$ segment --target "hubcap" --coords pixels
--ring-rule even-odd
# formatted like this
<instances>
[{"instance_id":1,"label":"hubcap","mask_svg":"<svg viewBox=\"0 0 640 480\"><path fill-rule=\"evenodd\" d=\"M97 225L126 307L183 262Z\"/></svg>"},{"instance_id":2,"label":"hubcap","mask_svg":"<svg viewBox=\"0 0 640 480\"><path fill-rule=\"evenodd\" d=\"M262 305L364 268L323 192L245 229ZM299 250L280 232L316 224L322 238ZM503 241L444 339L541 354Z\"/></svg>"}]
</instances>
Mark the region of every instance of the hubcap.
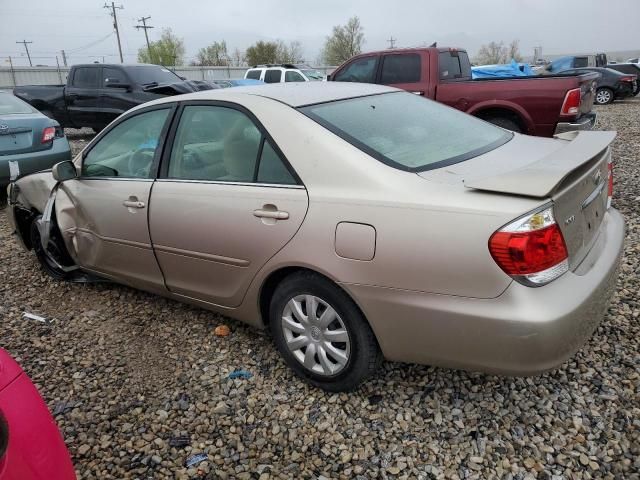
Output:
<instances>
[{"instance_id":1,"label":"hubcap","mask_svg":"<svg viewBox=\"0 0 640 480\"><path fill-rule=\"evenodd\" d=\"M608 91L604 90L597 93L597 99L598 103L607 103L610 99L610 94Z\"/></svg>"},{"instance_id":2,"label":"hubcap","mask_svg":"<svg viewBox=\"0 0 640 480\"><path fill-rule=\"evenodd\" d=\"M317 374L325 376L335 375L345 368L349 360L350 352L350 338L344 323L335 310L326 302L320 298L312 295L299 295L289 300L284 309L281 322L287 346L296 359L307 369Z\"/></svg>"}]
</instances>

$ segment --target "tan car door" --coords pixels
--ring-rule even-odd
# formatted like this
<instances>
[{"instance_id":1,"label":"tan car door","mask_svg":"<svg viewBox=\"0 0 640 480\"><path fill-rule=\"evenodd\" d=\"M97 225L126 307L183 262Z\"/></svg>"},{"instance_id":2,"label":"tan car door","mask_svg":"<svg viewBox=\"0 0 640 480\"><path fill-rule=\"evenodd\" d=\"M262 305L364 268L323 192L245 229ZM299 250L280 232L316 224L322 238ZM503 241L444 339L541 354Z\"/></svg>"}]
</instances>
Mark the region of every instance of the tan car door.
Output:
<instances>
[{"instance_id":1,"label":"tan car door","mask_svg":"<svg viewBox=\"0 0 640 480\"><path fill-rule=\"evenodd\" d=\"M152 194L149 223L154 249L168 288L173 293L220 305L232 307L240 304L253 278L260 268L293 237L303 221L308 205L307 193L277 147L264 129L250 113L232 104L193 102L182 106L179 123L173 128L173 140L163 159L162 177L155 183Z\"/></svg>"},{"instance_id":2,"label":"tan car door","mask_svg":"<svg viewBox=\"0 0 640 480\"><path fill-rule=\"evenodd\" d=\"M141 288L164 288L163 279L151 246L147 217L149 198L159 162L161 147L174 109L170 104L135 112L106 131L83 157L80 177L63 183L62 190L70 198L73 208L59 211L57 215L65 217L65 232L66 242L76 260L83 268Z\"/></svg>"}]
</instances>

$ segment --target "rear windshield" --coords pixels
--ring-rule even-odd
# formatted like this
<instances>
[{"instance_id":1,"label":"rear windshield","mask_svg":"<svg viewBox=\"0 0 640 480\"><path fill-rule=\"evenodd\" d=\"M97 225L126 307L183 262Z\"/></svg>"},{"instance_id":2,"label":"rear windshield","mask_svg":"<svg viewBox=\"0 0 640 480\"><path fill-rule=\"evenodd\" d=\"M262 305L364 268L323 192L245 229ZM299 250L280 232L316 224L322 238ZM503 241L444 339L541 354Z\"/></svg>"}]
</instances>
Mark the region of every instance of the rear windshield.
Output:
<instances>
[{"instance_id":1,"label":"rear windshield","mask_svg":"<svg viewBox=\"0 0 640 480\"><path fill-rule=\"evenodd\" d=\"M169 84L183 81L180 77L168 69L163 67L149 65L151 66L137 66L129 68L127 71L136 84L144 85L148 85L156 83L159 84Z\"/></svg>"},{"instance_id":2,"label":"rear windshield","mask_svg":"<svg viewBox=\"0 0 640 480\"><path fill-rule=\"evenodd\" d=\"M23 101L10 94L6 94L0 93L0 115L7 114L28 114L36 112L30 105Z\"/></svg>"},{"instance_id":3,"label":"rear windshield","mask_svg":"<svg viewBox=\"0 0 640 480\"><path fill-rule=\"evenodd\" d=\"M409 171L423 171L464 161L494 149L510 140L513 135L509 132L479 119L405 91L382 94L302 107L301 111L325 127L368 154L393 167Z\"/></svg>"}]
</instances>

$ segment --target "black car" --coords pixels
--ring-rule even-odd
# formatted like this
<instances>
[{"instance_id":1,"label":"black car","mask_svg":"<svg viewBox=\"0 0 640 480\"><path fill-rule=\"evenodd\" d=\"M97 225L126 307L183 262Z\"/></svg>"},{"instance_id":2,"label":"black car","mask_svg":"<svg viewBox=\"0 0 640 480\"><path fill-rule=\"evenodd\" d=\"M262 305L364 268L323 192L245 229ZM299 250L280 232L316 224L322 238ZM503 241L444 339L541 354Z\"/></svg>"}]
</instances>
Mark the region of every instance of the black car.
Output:
<instances>
[{"instance_id":1,"label":"black car","mask_svg":"<svg viewBox=\"0 0 640 480\"><path fill-rule=\"evenodd\" d=\"M595 103L601 105L610 104L616 99L620 99L633 96L637 86L637 76L619 72L610 68L588 67L584 68L576 68L559 72L563 74L571 74L575 75L582 74L586 72L595 72L601 75L596 84L596 90Z\"/></svg>"},{"instance_id":2,"label":"black car","mask_svg":"<svg viewBox=\"0 0 640 480\"><path fill-rule=\"evenodd\" d=\"M636 88L633 95L638 95L640 92L640 66L636 63L621 63L617 64L611 64L606 67L617 71L622 73L639 76L636 82Z\"/></svg>"},{"instance_id":3,"label":"black car","mask_svg":"<svg viewBox=\"0 0 640 480\"><path fill-rule=\"evenodd\" d=\"M13 90L14 95L30 104L45 115L58 121L62 127L70 127L74 128L89 127L99 131L124 112L135 106L161 97L217 88L216 86L204 81L189 81L179 76L169 69L158 65L138 64L125 65L117 64L88 64L71 66L66 85L39 85L17 87Z\"/></svg>"}]
</instances>

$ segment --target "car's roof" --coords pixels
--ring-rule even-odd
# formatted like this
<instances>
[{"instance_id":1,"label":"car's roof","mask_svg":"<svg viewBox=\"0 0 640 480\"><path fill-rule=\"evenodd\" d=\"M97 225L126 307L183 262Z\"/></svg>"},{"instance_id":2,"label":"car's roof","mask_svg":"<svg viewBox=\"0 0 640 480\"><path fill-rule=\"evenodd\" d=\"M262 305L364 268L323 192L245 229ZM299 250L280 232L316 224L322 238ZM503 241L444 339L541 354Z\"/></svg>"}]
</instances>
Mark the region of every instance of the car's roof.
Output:
<instances>
[{"instance_id":1,"label":"car's roof","mask_svg":"<svg viewBox=\"0 0 640 480\"><path fill-rule=\"evenodd\" d=\"M276 83L263 85L245 86L241 89L229 89L207 90L180 96L180 100L223 100L228 96L234 95L234 100L243 95L259 96L272 99L295 108L303 106L371 95L402 91L395 88L380 85L345 82L291 82L289 83ZM153 103L162 103L176 101L176 96L161 99Z\"/></svg>"}]
</instances>

